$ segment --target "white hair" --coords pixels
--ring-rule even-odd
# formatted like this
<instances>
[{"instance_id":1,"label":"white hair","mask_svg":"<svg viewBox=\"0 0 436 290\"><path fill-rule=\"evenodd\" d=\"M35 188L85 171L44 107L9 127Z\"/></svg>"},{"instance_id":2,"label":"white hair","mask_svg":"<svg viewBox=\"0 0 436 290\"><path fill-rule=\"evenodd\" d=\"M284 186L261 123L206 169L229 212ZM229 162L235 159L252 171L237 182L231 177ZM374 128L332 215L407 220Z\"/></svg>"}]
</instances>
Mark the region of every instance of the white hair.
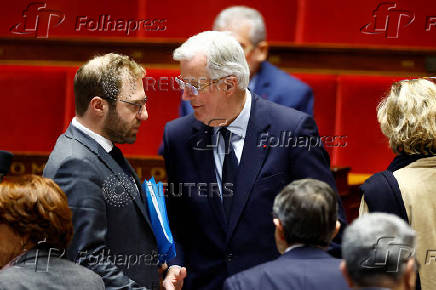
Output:
<instances>
[{"instance_id":1,"label":"white hair","mask_svg":"<svg viewBox=\"0 0 436 290\"><path fill-rule=\"evenodd\" d=\"M206 68L211 79L217 79L229 76L235 76L238 80L238 87L245 90L248 86L249 80L249 68L245 58L244 52L242 48L235 38L228 32L209 31L205 31L191 37L173 52L173 59L177 61L190 60L196 56L200 55L204 55L207 61Z\"/></svg>"},{"instance_id":2,"label":"white hair","mask_svg":"<svg viewBox=\"0 0 436 290\"><path fill-rule=\"evenodd\" d=\"M255 45L262 41L266 40L266 30L263 17L257 10L244 6L233 6L223 10L219 13L215 19L213 29L216 30L223 30L229 27L233 26L237 26L241 24L241 22L246 21L251 24L250 34L249 34L251 43Z\"/></svg>"},{"instance_id":3,"label":"white hair","mask_svg":"<svg viewBox=\"0 0 436 290\"><path fill-rule=\"evenodd\" d=\"M355 221L345 229L342 244L342 256L346 263L347 271L354 283L361 287L375 287L380 285L383 280L398 281L404 273L408 259L415 256L416 236L415 231L402 219L392 214L382 213L371 213L364 215Z\"/></svg>"}]
</instances>

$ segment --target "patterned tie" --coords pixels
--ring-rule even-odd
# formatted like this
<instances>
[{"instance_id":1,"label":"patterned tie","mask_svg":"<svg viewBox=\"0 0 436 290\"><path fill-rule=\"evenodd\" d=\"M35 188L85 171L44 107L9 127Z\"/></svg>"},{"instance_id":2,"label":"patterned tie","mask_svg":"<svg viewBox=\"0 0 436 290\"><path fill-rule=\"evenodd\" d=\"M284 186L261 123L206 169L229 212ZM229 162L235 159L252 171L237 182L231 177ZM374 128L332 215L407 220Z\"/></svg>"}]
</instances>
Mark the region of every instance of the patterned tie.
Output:
<instances>
[{"instance_id":1,"label":"patterned tie","mask_svg":"<svg viewBox=\"0 0 436 290\"><path fill-rule=\"evenodd\" d=\"M120 149L114 145L112 150L109 153L112 157L122 169L123 171L131 180L136 186L139 192L140 193L141 193L140 189L139 189L141 185L139 184L140 185L137 184L132 171L131 170ZM145 203L144 197L140 194L139 193L140 199L143 203Z\"/></svg>"},{"instance_id":2,"label":"patterned tie","mask_svg":"<svg viewBox=\"0 0 436 290\"><path fill-rule=\"evenodd\" d=\"M233 194L235 193L234 188L235 180L238 167L238 161L232 146L231 143L231 132L225 127L221 127L220 132L224 138L225 146L225 156L222 169L222 198L224 211L226 215L227 221L229 220L230 210L231 210ZM225 189L227 188L231 189L232 191Z\"/></svg>"}]
</instances>

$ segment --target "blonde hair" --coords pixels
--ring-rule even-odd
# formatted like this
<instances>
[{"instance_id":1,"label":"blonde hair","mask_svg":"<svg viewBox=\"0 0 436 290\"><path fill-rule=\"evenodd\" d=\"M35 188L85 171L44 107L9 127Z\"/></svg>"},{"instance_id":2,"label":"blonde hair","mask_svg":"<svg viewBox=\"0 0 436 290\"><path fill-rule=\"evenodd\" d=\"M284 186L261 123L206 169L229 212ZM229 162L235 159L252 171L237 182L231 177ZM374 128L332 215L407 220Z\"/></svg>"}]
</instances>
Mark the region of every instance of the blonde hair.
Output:
<instances>
[{"instance_id":1,"label":"blonde hair","mask_svg":"<svg viewBox=\"0 0 436 290\"><path fill-rule=\"evenodd\" d=\"M436 153L436 84L431 81L434 79L424 78L410 80L405 80L394 83L387 97L381 101L377 108L377 115L381 130L385 136L389 139L389 143L394 153L398 154L403 152L409 154L423 154L427 155Z\"/></svg>"}]
</instances>

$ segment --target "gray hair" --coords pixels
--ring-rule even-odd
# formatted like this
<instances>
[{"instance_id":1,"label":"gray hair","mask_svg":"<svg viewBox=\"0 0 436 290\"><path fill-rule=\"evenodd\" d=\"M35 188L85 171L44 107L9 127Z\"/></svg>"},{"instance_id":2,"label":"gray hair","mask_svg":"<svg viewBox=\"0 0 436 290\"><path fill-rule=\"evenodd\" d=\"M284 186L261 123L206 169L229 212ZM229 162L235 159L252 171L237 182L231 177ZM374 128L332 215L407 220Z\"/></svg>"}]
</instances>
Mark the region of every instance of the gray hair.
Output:
<instances>
[{"instance_id":1,"label":"gray hair","mask_svg":"<svg viewBox=\"0 0 436 290\"><path fill-rule=\"evenodd\" d=\"M309 246L316 246L327 247L333 237L337 219L337 199L336 194L328 184L322 181L313 179L302 179L294 181L288 185L276 196L273 206L273 216L279 219L283 225L285 240L290 245L298 243L302 243Z\"/></svg>"},{"instance_id":2,"label":"gray hair","mask_svg":"<svg viewBox=\"0 0 436 290\"><path fill-rule=\"evenodd\" d=\"M250 40L253 45L255 45L262 41L266 40L266 30L263 17L257 10L244 6L233 6L223 10L219 13L215 19L213 29L216 30L223 30L227 27L237 25L244 21L248 21L251 25L250 36Z\"/></svg>"},{"instance_id":3,"label":"gray hair","mask_svg":"<svg viewBox=\"0 0 436 290\"><path fill-rule=\"evenodd\" d=\"M249 80L249 68L245 58L244 52L242 48L235 38L228 32L209 31L205 31L191 37L173 52L173 59L177 61L188 60L188 61L198 55L204 55L206 58L206 68L211 79L217 79L229 76L235 76L238 80L238 87L245 90L248 86Z\"/></svg>"},{"instance_id":4,"label":"gray hair","mask_svg":"<svg viewBox=\"0 0 436 290\"><path fill-rule=\"evenodd\" d=\"M374 287L379 286L382 281L386 281L397 282L403 275L406 268L407 261L415 255L416 235L414 230L403 220L393 214L379 213L367 214L356 220L349 226L345 230L342 242L342 256L346 263L347 271L353 281L360 287Z\"/></svg>"},{"instance_id":5,"label":"gray hair","mask_svg":"<svg viewBox=\"0 0 436 290\"><path fill-rule=\"evenodd\" d=\"M393 84L388 95L378 106L377 111L377 115L380 126L383 133L389 140L390 146L395 153L399 153L404 152L408 154L423 154L428 155L436 153L436 143L435 139L436 133L436 84L422 77L421 79L407 80L400 81Z\"/></svg>"}]
</instances>

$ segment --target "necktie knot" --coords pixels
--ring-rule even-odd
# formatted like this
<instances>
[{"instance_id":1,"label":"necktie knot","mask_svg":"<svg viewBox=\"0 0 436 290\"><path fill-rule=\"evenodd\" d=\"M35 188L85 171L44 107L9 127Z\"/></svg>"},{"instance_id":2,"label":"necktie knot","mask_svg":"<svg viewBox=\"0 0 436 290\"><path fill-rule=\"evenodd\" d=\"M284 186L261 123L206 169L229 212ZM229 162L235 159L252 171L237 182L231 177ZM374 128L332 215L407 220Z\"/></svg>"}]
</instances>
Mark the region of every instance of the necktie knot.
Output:
<instances>
[{"instance_id":1,"label":"necktie knot","mask_svg":"<svg viewBox=\"0 0 436 290\"><path fill-rule=\"evenodd\" d=\"M126 162L120 149L114 145L112 150L109 153L112 157L123 170L128 176L131 176L132 174L129 167Z\"/></svg>"}]
</instances>

